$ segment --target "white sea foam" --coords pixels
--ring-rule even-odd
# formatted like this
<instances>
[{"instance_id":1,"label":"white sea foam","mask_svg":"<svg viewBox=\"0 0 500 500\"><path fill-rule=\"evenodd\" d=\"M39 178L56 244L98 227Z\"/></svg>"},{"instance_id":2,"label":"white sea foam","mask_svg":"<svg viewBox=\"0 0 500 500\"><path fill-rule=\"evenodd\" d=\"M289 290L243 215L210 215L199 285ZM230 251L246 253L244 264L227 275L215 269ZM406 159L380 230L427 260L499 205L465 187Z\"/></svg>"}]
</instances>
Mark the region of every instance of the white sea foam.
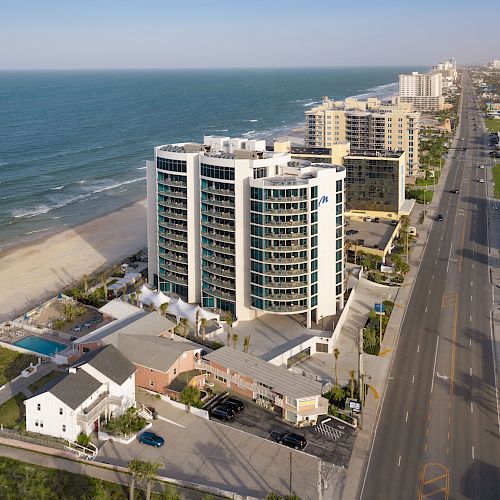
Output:
<instances>
[{"instance_id":1,"label":"white sea foam","mask_svg":"<svg viewBox=\"0 0 500 500\"><path fill-rule=\"evenodd\" d=\"M256 131L255 130L251 130L249 131L242 134L240 134L244 137L248 137L256 133Z\"/></svg>"},{"instance_id":2,"label":"white sea foam","mask_svg":"<svg viewBox=\"0 0 500 500\"><path fill-rule=\"evenodd\" d=\"M60 190L64 188L66 186L62 185L61 186L57 186L49 189L53 190Z\"/></svg>"},{"instance_id":3,"label":"white sea foam","mask_svg":"<svg viewBox=\"0 0 500 500\"><path fill-rule=\"evenodd\" d=\"M25 209L16 209L12 211L12 216L15 218L30 218L47 213L52 210L60 208L78 202L85 202L96 198L98 197L89 198L93 195L120 187L121 186L143 181L146 177L140 177L130 180L101 186L91 189L87 192L71 196L67 196L50 204L41 204Z\"/></svg>"},{"instance_id":4,"label":"white sea foam","mask_svg":"<svg viewBox=\"0 0 500 500\"><path fill-rule=\"evenodd\" d=\"M386 84L370 88L364 93L353 96L351 96L360 99L365 99L369 97L373 97L384 98L397 94L399 85L398 81L392 83Z\"/></svg>"},{"instance_id":5,"label":"white sea foam","mask_svg":"<svg viewBox=\"0 0 500 500\"><path fill-rule=\"evenodd\" d=\"M245 120L245 121L255 123L253 122L258 122L258 119L247 119L249 120Z\"/></svg>"},{"instance_id":6,"label":"white sea foam","mask_svg":"<svg viewBox=\"0 0 500 500\"><path fill-rule=\"evenodd\" d=\"M144 166L142 167L138 167L137 170L144 170L148 167Z\"/></svg>"},{"instance_id":7,"label":"white sea foam","mask_svg":"<svg viewBox=\"0 0 500 500\"><path fill-rule=\"evenodd\" d=\"M306 107L312 106L316 104L321 104L322 101L313 101L305 103L304 102L303 106Z\"/></svg>"},{"instance_id":8,"label":"white sea foam","mask_svg":"<svg viewBox=\"0 0 500 500\"><path fill-rule=\"evenodd\" d=\"M38 233L47 231L53 229L52 227L48 227L50 228L46 228L38 230L29 231L24 233L24 235L26 235Z\"/></svg>"}]
</instances>

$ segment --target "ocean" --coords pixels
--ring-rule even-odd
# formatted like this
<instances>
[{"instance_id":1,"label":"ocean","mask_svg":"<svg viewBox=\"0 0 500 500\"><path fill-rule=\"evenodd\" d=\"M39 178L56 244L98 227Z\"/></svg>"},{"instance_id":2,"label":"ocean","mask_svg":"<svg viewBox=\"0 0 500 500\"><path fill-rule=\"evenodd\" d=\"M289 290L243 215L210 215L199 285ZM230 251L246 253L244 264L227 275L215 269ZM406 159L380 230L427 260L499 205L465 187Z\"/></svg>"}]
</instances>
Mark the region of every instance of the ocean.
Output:
<instances>
[{"instance_id":1,"label":"ocean","mask_svg":"<svg viewBox=\"0 0 500 500\"><path fill-rule=\"evenodd\" d=\"M81 223L145 197L145 160L153 158L153 146L172 142L201 141L204 134L252 137L268 137L284 133L304 123L304 110L320 102L323 95L339 100L349 96L385 98L396 93L399 73L426 69L419 67L375 67L369 68L198 70L46 71L0 71L0 249L32 240Z\"/></svg>"}]
</instances>

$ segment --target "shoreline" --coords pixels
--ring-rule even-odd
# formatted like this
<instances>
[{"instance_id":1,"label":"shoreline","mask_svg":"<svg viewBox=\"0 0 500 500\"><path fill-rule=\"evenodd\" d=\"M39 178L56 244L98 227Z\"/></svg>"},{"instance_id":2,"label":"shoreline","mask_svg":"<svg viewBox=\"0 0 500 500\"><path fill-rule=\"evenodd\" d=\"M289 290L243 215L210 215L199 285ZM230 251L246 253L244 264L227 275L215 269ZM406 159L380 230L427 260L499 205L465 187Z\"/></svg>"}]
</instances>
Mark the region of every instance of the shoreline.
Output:
<instances>
[{"instance_id":1,"label":"shoreline","mask_svg":"<svg viewBox=\"0 0 500 500\"><path fill-rule=\"evenodd\" d=\"M147 245L147 201L144 199L128 204L107 214L96 217L86 222L70 227L36 240L11 247L0 253L0 278L5 285L0 292L0 322L11 319L55 294L62 289L81 279L84 274L91 274L97 270L136 253Z\"/></svg>"}]
</instances>

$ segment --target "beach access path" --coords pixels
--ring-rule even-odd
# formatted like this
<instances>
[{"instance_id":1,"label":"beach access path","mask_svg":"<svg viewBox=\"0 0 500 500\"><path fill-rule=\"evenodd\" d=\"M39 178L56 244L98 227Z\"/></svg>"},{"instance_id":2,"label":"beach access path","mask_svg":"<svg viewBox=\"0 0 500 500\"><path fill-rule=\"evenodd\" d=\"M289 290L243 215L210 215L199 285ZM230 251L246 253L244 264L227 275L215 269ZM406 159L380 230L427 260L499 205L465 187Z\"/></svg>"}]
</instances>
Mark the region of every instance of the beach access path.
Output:
<instances>
[{"instance_id":1,"label":"beach access path","mask_svg":"<svg viewBox=\"0 0 500 500\"><path fill-rule=\"evenodd\" d=\"M146 200L142 200L85 223L33 242L10 248L0 253L0 322L14 318L52 296L63 288L81 279L84 274L90 274L103 267L133 254L146 246L147 240L146 218L147 210Z\"/></svg>"}]
</instances>

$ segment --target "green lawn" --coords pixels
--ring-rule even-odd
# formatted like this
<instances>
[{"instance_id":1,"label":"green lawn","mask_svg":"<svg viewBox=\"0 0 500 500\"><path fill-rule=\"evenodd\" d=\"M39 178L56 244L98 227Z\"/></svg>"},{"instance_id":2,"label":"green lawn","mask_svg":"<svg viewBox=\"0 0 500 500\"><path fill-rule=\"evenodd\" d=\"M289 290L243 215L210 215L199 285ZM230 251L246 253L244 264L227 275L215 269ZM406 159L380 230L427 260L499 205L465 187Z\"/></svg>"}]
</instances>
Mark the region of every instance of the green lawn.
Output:
<instances>
[{"instance_id":1,"label":"green lawn","mask_svg":"<svg viewBox=\"0 0 500 500\"><path fill-rule=\"evenodd\" d=\"M13 428L20 424L24 421L25 411L24 403L23 403L26 398L22 394L18 394L18 395L12 398L1 405L0 406L0 424L7 428Z\"/></svg>"},{"instance_id":2,"label":"green lawn","mask_svg":"<svg viewBox=\"0 0 500 500\"><path fill-rule=\"evenodd\" d=\"M417 189L407 189L406 194L406 198L409 199L415 199L418 203L422 203L426 202L429 203L432 201L433 195L433 191L431 190Z\"/></svg>"},{"instance_id":3,"label":"green lawn","mask_svg":"<svg viewBox=\"0 0 500 500\"><path fill-rule=\"evenodd\" d=\"M62 377L64 374L60 372L56 371L51 371L51 372L45 375L40 379L37 381L33 383L28 387L30 391L34 393L41 389L44 386L51 381Z\"/></svg>"},{"instance_id":4,"label":"green lawn","mask_svg":"<svg viewBox=\"0 0 500 500\"><path fill-rule=\"evenodd\" d=\"M490 132L500 132L500 119L485 119L485 123Z\"/></svg>"},{"instance_id":5,"label":"green lawn","mask_svg":"<svg viewBox=\"0 0 500 500\"><path fill-rule=\"evenodd\" d=\"M496 164L493 168L493 177L495 189L494 187L495 198L500 199L500 164Z\"/></svg>"},{"instance_id":6,"label":"green lawn","mask_svg":"<svg viewBox=\"0 0 500 500\"><path fill-rule=\"evenodd\" d=\"M30 362L37 363L37 357L33 355L22 354L16 351L1 347L0 348L0 385L3 385L19 375L24 369L30 365Z\"/></svg>"}]
</instances>

